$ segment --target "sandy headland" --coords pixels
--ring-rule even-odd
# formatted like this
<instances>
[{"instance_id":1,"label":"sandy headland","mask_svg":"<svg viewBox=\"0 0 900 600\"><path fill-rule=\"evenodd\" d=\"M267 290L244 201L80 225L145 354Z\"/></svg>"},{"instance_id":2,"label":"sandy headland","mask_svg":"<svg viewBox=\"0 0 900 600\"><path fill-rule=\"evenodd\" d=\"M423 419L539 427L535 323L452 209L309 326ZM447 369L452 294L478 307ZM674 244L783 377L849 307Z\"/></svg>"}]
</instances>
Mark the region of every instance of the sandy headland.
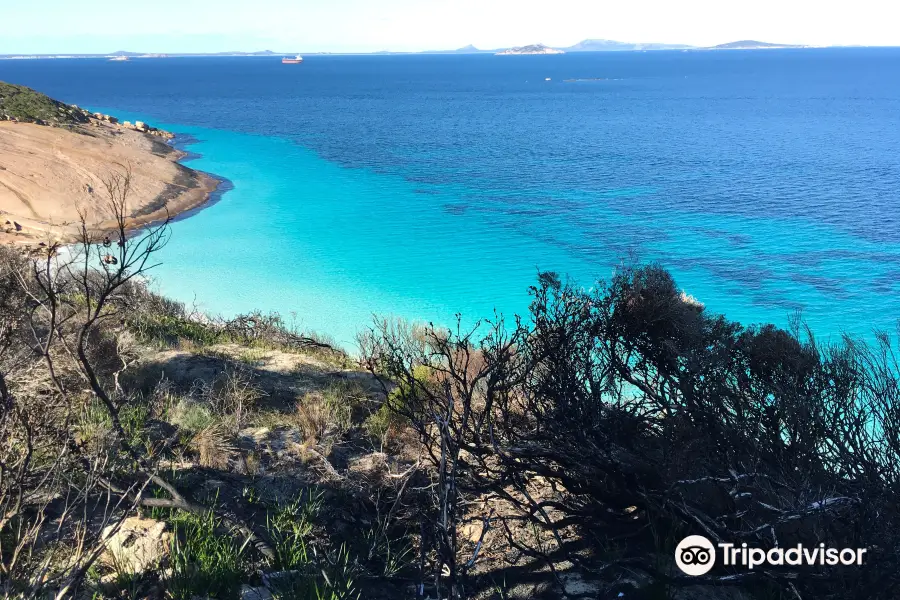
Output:
<instances>
[{"instance_id":1,"label":"sandy headland","mask_svg":"<svg viewBox=\"0 0 900 600\"><path fill-rule=\"evenodd\" d=\"M74 242L80 231L80 213L86 214L88 230L102 232L116 228L104 181L115 175L130 171L131 185L126 201L127 227L136 229L198 207L207 202L219 183L209 175L190 169L177 162L186 155L165 143L172 135L141 124L118 123L113 117L84 113L84 122L61 126L0 120L0 243L31 246L43 242Z\"/></svg>"}]
</instances>

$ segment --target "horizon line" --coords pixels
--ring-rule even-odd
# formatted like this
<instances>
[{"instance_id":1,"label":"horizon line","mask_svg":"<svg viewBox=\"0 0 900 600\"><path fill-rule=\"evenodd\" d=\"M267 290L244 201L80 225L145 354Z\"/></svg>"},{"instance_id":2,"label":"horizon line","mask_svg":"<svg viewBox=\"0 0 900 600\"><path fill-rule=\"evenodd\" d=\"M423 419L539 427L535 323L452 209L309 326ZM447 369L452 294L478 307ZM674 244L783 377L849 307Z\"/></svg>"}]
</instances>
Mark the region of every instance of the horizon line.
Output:
<instances>
[{"instance_id":1,"label":"horizon line","mask_svg":"<svg viewBox=\"0 0 900 600\"><path fill-rule=\"evenodd\" d=\"M105 53L91 52L10 52L0 53L0 57L7 58L56 57L113 57L126 55L133 58L149 58L167 56L214 56L218 55L239 56L273 56L302 54L313 55L362 55L385 54L408 54L487 53L535 45L543 45L549 48L563 50L577 46L586 42L605 42L622 46L666 46L673 50L694 50L727 49L719 47L742 42L747 42L765 45L773 49L813 49L836 48L900 48L900 44L832 44L824 45L777 43L761 42L757 40L741 40L708 46L702 46L678 43L654 42L625 42L596 38L590 38L569 46L552 46L539 43L524 44L519 46L503 46L492 48L480 48L470 44L458 48L448 49L404 50L349 50L341 51L311 50L299 53L295 51L278 52L267 49L259 50L217 50L188 52L156 50L152 51L120 50ZM588 53L646 51L665 51L667 48L623 48L606 50L573 51L572 53ZM471 52L465 52L471 48Z\"/></svg>"}]
</instances>

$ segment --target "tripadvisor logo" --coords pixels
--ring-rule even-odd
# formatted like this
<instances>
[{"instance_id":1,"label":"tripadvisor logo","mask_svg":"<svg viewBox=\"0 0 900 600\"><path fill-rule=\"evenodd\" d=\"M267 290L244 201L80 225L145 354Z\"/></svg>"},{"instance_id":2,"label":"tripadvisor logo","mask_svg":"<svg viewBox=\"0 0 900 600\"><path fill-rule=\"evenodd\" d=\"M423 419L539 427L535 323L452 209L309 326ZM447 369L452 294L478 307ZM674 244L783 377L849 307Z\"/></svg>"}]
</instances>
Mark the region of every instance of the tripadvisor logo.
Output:
<instances>
[{"instance_id":1,"label":"tripadvisor logo","mask_svg":"<svg viewBox=\"0 0 900 600\"><path fill-rule=\"evenodd\" d=\"M708 573L715 564L716 553L713 544L706 537L694 535L684 538L678 545L675 552L676 565L687 575L698 576Z\"/></svg>"},{"instance_id":2,"label":"tripadvisor logo","mask_svg":"<svg viewBox=\"0 0 900 600\"><path fill-rule=\"evenodd\" d=\"M677 546L675 552L676 563L680 570L689 576L699 576L708 573L715 565L718 557L722 565L743 567L750 570L762 565L777 566L813 566L862 565L867 548L857 549L848 548L840 549L826 547L824 543L808 548L800 544L790 548L778 547L767 550L749 547L745 542L739 546L731 543L718 543L717 548L706 537L693 535L685 538Z\"/></svg>"}]
</instances>

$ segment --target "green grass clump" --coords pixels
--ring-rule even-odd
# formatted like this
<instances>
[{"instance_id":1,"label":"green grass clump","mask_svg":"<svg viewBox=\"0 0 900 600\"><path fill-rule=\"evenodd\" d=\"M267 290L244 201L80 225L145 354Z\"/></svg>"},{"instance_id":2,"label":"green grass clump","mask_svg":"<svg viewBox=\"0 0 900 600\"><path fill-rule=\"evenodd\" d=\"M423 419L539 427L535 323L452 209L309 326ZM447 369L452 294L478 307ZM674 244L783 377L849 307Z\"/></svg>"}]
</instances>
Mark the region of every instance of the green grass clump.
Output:
<instances>
[{"instance_id":1,"label":"green grass clump","mask_svg":"<svg viewBox=\"0 0 900 600\"><path fill-rule=\"evenodd\" d=\"M170 423L189 433L195 434L208 428L216 424L218 419L209 406L200 403L187 398L181 398L175 406L169 411L168 418Z\"/></svg>"},{"instance_id":2,"label":"green grass clump","mask_svg":"<svg viewBox=\"0 0 900 600\"><path fill-rule=\"evenodd\" d=\"M241 583L248 578L248 544L239 545L234 537L216 530L225 529L212 513L197 515L189 513L178 513L172 522L175 533L173 537L170 560L171 568L164 582L165 590L175 600L191 600L194 596L213 597L222 600L238 598Z\"/></svg>"},{"instance_id":3,"label":"green grass clump","mask_svg":"<svg viewBox=\"0 0 900 600\"><path fill-rule=\"evenodd\" d=\"M112 442L114 431L112 419L107 408L98 400L93 400L84 406L75 423L75 427L79 441L92 451L99 452ZM137 404L128 404L119 408L119 419L126 437L125 441L134 447L143 447L146 443L146 424L149 417L149 409L145 406Z\"/></svg>"},{"instance_id":4,"label":"green grass clump","mask_svg":"<svg viewBox=\"0 0 900 600\"><path fill-rule=\"evenodd\" d=\"M274 598L281 600L350 600L360 597L355 584L356 565L345 545L330 551L317 548L312 539L314 521L322 509L324 497L322 492L311 489L289 504L279 506L268 515L266 531L273 543L276 557L272 566L279 575L273 577L269 582Z\"/></svg>"},{"instance_id":5,"label":"green grass clump","mask_svg":"<svg viewBox=\"0 0 900 600\"><path fill-rule=\"evenodd\" d=\"M266 361L267 353L265 349L251 347L241 352L236 358L240 362L252 367L256 367L263 366Z\"/></svg>"},{"instance_id":6,"label":"green grass clump","mask_svg":"<svg viewBox=\"0 0 900 600\"><path fill-rule=\"evenodd\" d=\"M0 82L0 121L12 118L22 122L33 123L37 122L55 125L72 125L89 122L88 116L80 109L60 102L27 87Z\"/></svg>"},{"instance_id":7,"label":"green grass clump","mask_svg":"<svg viewBox=\"0 0 900 600\"><path fill-rule=\"evenodd\" d=\"M342 545L332 552L313 555L315 569L286 571L275 580L270 579L269 586L275 600L358 600L362 597L356 582L357 566L351 558L347 545Z\"/></svg>"},{"instance_id":8,"label":"green grass clump","mask_svg":"<svg viewBox=\"0 0 900 600\"><path fill-rule=\"evenodd\" d=\"M323 496L320 492L310 491L291 503L277 508L267 519L267 530L274 543L274 548L276 556L275 567L281 570L290 570L309 566L311 557L307 544L308 538L312 532L314 519L321 509Z\"/></svg>"}]
</instances>

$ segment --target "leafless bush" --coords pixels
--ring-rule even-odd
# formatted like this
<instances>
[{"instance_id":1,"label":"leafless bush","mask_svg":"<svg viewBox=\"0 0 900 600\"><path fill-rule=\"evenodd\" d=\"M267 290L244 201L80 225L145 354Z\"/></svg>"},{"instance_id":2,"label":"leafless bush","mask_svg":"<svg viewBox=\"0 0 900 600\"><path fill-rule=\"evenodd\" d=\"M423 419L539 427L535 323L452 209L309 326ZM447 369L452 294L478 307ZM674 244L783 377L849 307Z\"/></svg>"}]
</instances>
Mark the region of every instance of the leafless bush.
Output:
<instances>
[{"instance_id":1,"label":"leafless bush","mask_svg":"<svg viewBox=\"0 0 900 600\"><path fill-rule=\"evenodd\" d=\"M226 363L224 369L217 377L210 381L203 380L196 382L192 395L199 401L209 406L215 414L226 421L228 425L233 431L237 431L245 426L249 415L264 394L253 381L251 373L239 366L232 363Z\"/></svg>"},{"instance_id":2,"label":"leafless bush","mask_svg":"<svg viewBox=\"0 0 900 600\"><path fill-rule=\"evenodd\" d=\"M893 598L898 590L896 548L900 547L900 516L894 498L900 482L900 371L891 339L881 335L873 347L851 340L830 348L770 326L746 328L705 312L703 306L685 300L666 271L654 266L625 270L592 292L565 285L554 274L543 274L533 290L529 319L508 327L501 321L483 323L468 331L429 330L424 344L392 325L381 323L370 338L366 362L385 380L390 406L416 427L430 456L434 483L431 507L423 507L423 576L441 597L466 598L481 584L471 575L482 544L464 552L458 536L463 519L480 518L505 534L507 546L555 576L560 594L564 588L559 564L571 565L583 578L605 581L609 591L638 571L657 586L736 585L761 597ZM869 547L869 559L863 568L759 568L751 572L719 568L699 579L675 575L671 559L676 541L691 533L713 540L766 548L796 546ZM502 515L481 514L484 497L505 508ZM540 535L522 536L523 523Z\"/></svg>"},{"instance_id":3,"label":"leafless bush","mask_svg":"<svg viewBox=\"0 0 900 600\"><path fill-rule=\"evenodd\" d=\"M247 345L260 343L293 349L309 349L334 350L331 344L322 341L313 336L303 335L295 331L285 323L282 317L276 313L267 314L257 311L247 314L238 316L224 322L223 329L226 335Z\"/></svg>"}]
</instances>

